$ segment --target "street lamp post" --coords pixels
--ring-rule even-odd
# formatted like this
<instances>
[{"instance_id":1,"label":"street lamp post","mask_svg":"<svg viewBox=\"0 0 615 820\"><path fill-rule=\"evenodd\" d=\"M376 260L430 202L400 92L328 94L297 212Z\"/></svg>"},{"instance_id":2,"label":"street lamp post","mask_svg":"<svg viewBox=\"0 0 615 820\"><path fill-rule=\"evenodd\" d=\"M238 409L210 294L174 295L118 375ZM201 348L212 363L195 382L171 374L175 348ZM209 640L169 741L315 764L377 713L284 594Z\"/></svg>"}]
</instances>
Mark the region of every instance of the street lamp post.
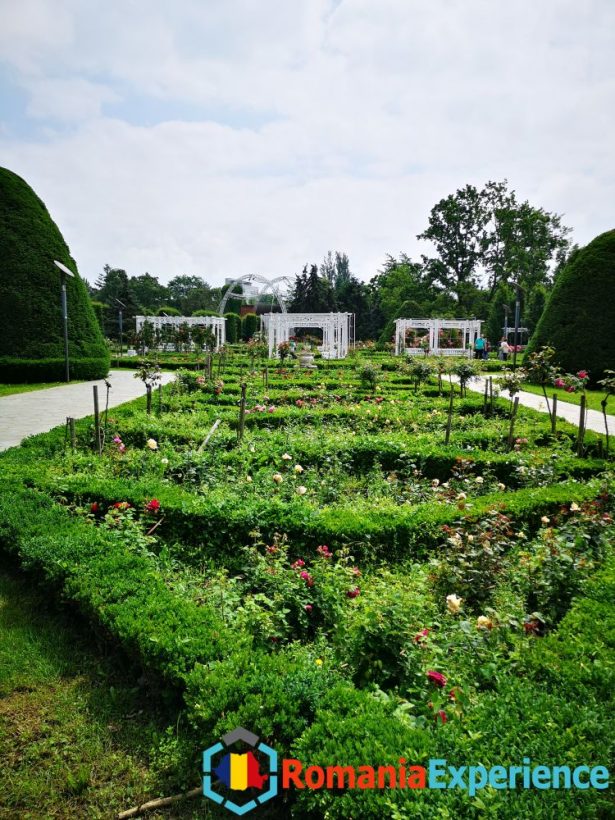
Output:
<instances>
[{"instance_id":1,"label":"street lamp post","mask_svg":"<svg viewBox=\"0 0 615 820\"><path fill-rule=\"evenodd\" d=\"M119 355L121 359L123 352L123 309L127 306L117 298L115 300L118 305L118 314L120 349Z\"/></svg>"},{"instance_id":2,"label":"street lamp post","mask_svg":"<svg viewBox=\"0 0 615 820\"><path fill-rule=\"evenodd\" d=\"M513 371L516 371L516 363L518 343L519 333L520 311L521 288L517 283L515 286L515 315L514 338L513 361Z\"/></svg>"},{"instance_id":3,"label":"street lamp post","mask_svg":"<svg viewBox=\"0 0 615 820\"><path fill-rule=\"evenodd\" d=\"M66 382L70 381L69 361L68 342L68 321L67 302L66 277L69 276L74 278L74 274L64 265L60 262L54 259L54 264L61 270L61 303L63 322L64 348L65 360L65 374Z\"/></svg>"}]
</instances>

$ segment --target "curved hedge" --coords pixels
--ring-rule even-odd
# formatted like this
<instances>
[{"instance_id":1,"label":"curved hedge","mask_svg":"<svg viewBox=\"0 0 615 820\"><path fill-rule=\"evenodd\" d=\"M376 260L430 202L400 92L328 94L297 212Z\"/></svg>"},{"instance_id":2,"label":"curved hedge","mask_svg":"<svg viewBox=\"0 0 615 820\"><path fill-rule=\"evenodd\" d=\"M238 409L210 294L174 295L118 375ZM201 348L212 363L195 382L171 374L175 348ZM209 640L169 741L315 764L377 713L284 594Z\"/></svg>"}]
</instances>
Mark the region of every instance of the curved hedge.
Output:
<instances>
[{"instance_id":1,"label":"curved hedge","mask_svg":"<svg viewBox=\"0 0 615 820\"><path fill-rule=\"evenodd\" d=\"M3 297L0 303L0 379L7 382L56 380L64 377L64 346L60 291L60 273L53 261L58 260L75 272L76 266L68 247L44 204L25 181L8 169L0 168L0 287ZM77 275L67 281L69 353L72 378L98 378L107 375L109 364L109 355L84 283Z\"/></svg>"},{"instance_id":2,"label":"curved hedge","mask_svg":"<svg viewBox=\"0 0 615 820\"><path fill-rule=\"evenodd\" d=\"M574 255L558 276L546 307L528 346L527 353L535 352L545 345L555 347L557 364L567 371L574 372L584 368L589 371L592 383L601 378L605 369L615 369L615 252L615 229L597 236L591 243Z\"/></svg>"}]
</instances>

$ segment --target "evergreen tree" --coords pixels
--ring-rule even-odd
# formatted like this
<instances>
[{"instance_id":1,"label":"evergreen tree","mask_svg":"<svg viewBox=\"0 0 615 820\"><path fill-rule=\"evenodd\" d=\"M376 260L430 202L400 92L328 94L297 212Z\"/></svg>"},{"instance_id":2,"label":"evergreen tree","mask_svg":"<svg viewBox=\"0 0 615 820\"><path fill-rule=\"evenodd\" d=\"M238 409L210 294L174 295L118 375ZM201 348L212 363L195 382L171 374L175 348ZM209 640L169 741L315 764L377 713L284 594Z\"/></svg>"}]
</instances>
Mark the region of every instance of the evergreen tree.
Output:
<instances>
[{"instance_id":1,"label":"evergreen tree","mask_svg":"<svg viewBox=\"0 0 615 820\"><path fill-rule=\"evenodd\" d=\"M0 245L2 256L0 277L0 382L62 380L65 372L63 322L60 293L61 274L53 261L59 261L75 273L75 277L66 277L70 378L94 379L106 376L109 364L109 356L84 282L80 277L67 245L44 204L25 181L8 169L0 168Z\"/></svg>"},{"instance_id":2,"label":"evergreen tree","mask_svg":"<svg viewBox=\"0 0 615 820\"><path fill-rule=\"evenodd\" d=\"M497 346L504 334L503 329L505 324L507 312L505 308L508 308L509 324L513 319L515 297L512 288L502 281L498 286L493 296L489 309L486 326L484 332L494 348Z\"/></svg>"},{"instance_id":3,"label":"evergreen tree","mask_svg":"<svg viewBox=\"0 0 615 820\"><path fill-rule=\"evenodd\" d=\"M575 253L556 279L545 308L528 346L527 353L535 352L548 345L554 347L557 364L565 371L574 372L588 370L593 383L602 378L606 369L613 369L615 359L615 229L597 236L589 245Z\"/></svg>"}]
</instances>

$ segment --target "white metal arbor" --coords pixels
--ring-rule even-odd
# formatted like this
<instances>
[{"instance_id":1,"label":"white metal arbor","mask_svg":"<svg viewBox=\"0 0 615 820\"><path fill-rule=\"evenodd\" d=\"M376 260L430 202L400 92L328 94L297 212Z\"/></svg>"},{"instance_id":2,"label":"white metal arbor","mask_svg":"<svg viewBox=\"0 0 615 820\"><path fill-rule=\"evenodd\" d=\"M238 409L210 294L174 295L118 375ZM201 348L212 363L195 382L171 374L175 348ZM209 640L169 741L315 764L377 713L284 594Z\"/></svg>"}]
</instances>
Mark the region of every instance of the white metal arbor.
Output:
<instances>
[{"instance_id":1,"label":"white metal arbor","mask_svg":"<svg viewBox=\"0 0 615 820\"><path fill-rule=\"evenodd\" d=\"M214 333L216 341L215 351L225 344L225 329L226 319L215 316L195 316L191 317L175 316L136 316L136 331L138 333L146 322L150 323L155 330L163 331L164 328L177 328L183 324L187 325L191 328L197 326L201 326L211 329Z\"/></svg>"},{"instance_id":2,"label":"white metal arbor","mask_svg":"<svg viewBox=\"0 0 615 820\"><path fill-rule=\"evenodd\" d=\"M428 351L434 355L472 356L474 344L481 332L481 321L465 319L397 319L395 323L395 349L396 355L406 354L413 355L425 352L425 347L421 346L419 338L416 336L416 345L406 346L408 331L426 330L428 332L422 338L428 340ZM460 345L450 346L443 337L446 330L458 331Z\"/></svg>"},{"instance_id":3,"label":"white metal arbor","mask_svg":"<svg viewBox=\"0 0 615 820\"><path fill-rule=\"evenodd\" d=\"M257 301L259 301L265 294L269 290L278 303L282 312L286 313L286 306L284 297L281 291L283 286L288 292L292 286L288 277L284 276L280 276L269 280L265 277L258 274L247 274L237 278L230 284L223 297L219 305L218 310L219 315L223 316L227 301L231 298L240 300L254 297L245 296L243 293L234 293L235 289L243 283L259 282L262 286L258 294Z\"/></svg>"},{"instance_id":4,"label":"white metal arbor","mask_svg":"<svg viewBox=\"0 0 615 820\"><path fill-rule=\"evenodd\" d=\"M279 313L277 314L263 314L262 319L268 337L269 358L277 356L277 348L280 343L287 342L297 328L317 328L322 330L323 336L321 351L323 358L332 359L338 359L345 358L353 340L353 324L354 314L348 313L299 314Z\"/></svg>"}]
</instances>

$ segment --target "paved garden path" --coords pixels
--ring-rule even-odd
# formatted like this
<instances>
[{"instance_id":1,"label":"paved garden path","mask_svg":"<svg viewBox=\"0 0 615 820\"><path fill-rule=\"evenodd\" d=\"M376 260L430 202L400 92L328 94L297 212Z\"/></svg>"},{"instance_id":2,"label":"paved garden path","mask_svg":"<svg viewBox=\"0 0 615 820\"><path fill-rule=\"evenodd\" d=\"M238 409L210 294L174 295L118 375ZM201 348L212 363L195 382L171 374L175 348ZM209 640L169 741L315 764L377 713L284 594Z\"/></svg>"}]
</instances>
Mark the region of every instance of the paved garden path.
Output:
<instances>
[{"instance_id":1,"label":"paved garden path","mask_svg":"<svg viewBox=\"0 0 615 820\"><path fill-rule=\"evenodd\" d=\"M557 407L557 417L577 426L579 425L580 406L558 400ZM543 396L532 393L521 391L518 395L520 404L541 412L548 413L547 407ZM603 414L599 411L588 409L586 419L586 428L599 433L605 433ZM484 393L486 379L480 378L469 383L467 388L480 393ZM607 415L609 434L615 434L615 416ZM503 391L500 396L507 398L509 393ZM497 375L494 375L494 390L497 383ZM551 405L551 395L548 401Z\"/></svg>"},{"instance_id":2,"label":"paved garden path","mask_svg":"<svg viewBox=\"0 0 615 820\"><path fill-rule=\"evenodd\" d=\"M59 425L65 424L67 415L78 418L93 414L93 385L98 385L99 400L102 410L105 404L106 390L103 379L7 396L0 398L0 451L18 445L25 437L47 431ZM113 407L144 395L145 391L143 383L134 377L134 370L111 370L109 380L112 385L108 406ZM174 379L174 373L162 373L162 382L165 384Z\"/></svg>"}]
</instances>

